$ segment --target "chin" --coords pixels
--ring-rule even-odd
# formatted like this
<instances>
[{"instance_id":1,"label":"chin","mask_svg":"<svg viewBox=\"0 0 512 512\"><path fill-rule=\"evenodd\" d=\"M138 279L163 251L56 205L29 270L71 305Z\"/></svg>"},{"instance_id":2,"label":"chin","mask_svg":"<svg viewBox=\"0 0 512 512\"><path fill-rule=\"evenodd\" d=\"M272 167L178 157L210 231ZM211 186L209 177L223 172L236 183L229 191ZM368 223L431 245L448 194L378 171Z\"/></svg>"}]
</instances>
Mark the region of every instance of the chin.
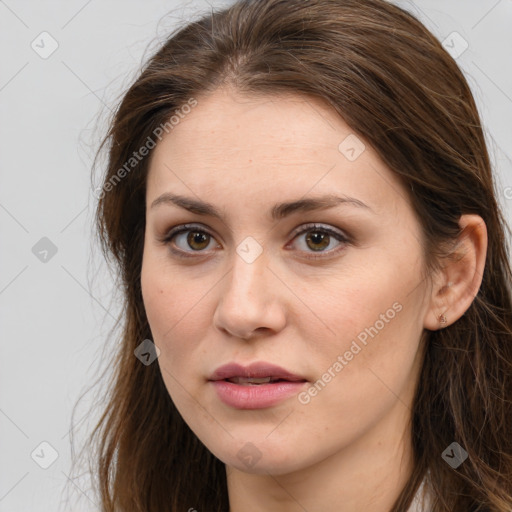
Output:
<instances>
[{"instance_id":1,"label":"chin","mask_svg":"<svg viewBox=\"0 0 512 512\"><path fill-rule=\"evenodd\" d=\"M285 447L282 443L278 443L279 447L275 444L268 442L264 443L256 441L239 441L230 443L230 447L224 447L216 449L208 448L216 457L228 466L243 472L253 474L263 474L281 475L291 473L300 469L307 463L301 459L298 459L298 450L290 446ZM233 446L238 447L233 451Z\"/></svg>"},{"instance_id":2,"label":"chin","mask_svg":"<svg viewBox=\"0 0 512 512\"><path fill-rule=\"evenodd\" d=\"M268 474L277 476L292 473L301 468L301 466L296 460L292 463L288 461L276 460L274 457L270 458L264 456L253 465L247 464L236 456L231 455L225 462L226 465L245 473L259 475L268 475Z\"/></svg>"}]
</instances>

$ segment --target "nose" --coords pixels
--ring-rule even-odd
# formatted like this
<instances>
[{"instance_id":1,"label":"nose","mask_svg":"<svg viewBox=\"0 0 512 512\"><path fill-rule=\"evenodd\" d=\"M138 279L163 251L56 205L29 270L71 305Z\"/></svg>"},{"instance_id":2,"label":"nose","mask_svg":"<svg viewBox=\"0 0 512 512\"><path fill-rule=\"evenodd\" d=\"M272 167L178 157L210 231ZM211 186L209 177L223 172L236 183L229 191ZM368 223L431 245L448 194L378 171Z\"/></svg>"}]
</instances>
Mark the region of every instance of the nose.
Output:
<instances>
[{"instance_id":1,"label":"nose","mask_svg":"<svg viewBox=\"0 0 512 512\"><path fill-rule=\"evenodd\" d=\"M225 277L223 286L220 290L221 296L214 314L213 320L215 328L228 335L245 340L261 334L277 333L284 328L286 321L284 303L280 295L283 291L284 287L268 267L268 263L264 252L254 261L249 263L235 253L233 258L234 262L231 270Z\"/></svg>"}]
</instances>

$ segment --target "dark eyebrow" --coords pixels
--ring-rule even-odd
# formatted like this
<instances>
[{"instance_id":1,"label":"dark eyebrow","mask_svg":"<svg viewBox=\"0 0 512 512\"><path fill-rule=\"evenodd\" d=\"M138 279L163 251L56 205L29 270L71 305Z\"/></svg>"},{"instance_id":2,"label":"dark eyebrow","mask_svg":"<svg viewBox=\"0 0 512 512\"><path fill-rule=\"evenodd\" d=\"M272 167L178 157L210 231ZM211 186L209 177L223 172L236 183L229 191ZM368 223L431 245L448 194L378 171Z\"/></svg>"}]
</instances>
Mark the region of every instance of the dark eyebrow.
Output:
<instances>
[{"instance_id":1,"label":"dark eyebrow","mask_svg":"<svg viewBox=\"0 0 512 512\"><path fill-rule=\"evenodd\" d=\"M282 219L296 212L306 212L316 210L321 210L334 207L342 204L346 204L369 210L375 213L370 207L361 201L355 198L346 196L341 197L333 195L325 195L320 197L304 199L300 199L295 201L280 203L273 206L270 212L270 217L274 220ZM164 193L152 202L151 209L162 204L174 204L193 213L200 215L211 216L222 220L222 215L219 210L210 203L192 198L170 193Z\"/></svg>"}]
</instances>

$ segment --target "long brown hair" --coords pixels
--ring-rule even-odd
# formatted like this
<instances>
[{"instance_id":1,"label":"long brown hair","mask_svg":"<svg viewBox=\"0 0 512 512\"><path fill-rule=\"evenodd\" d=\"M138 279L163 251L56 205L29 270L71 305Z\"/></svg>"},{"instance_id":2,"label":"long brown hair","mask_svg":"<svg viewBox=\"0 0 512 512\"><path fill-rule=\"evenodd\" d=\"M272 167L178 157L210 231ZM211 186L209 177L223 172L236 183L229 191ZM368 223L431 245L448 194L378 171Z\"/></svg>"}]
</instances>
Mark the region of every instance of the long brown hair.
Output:
<instances>
[{"instance_id":1,"label":"long brown hair","mask_svg":"<svg viewBox=\"0 0 512 512\"><path fill-rule=\"evenodd\" d=\"M506 236L507 225L498 205L490 161L477 108L462 71L438 41L413 15L383 0L240 0L230 7L178 28L146 63L118 106L99 151L108 146L108 164L96 213L97 230L105 257L113 260L123 292L122 330L103 415L88 440L97 452L93 470L103 512L228 511L225 465L208 451L183 420L169 397L157 364L143 365L133 354L137 346L151 335L143 304L140 281L145 225L145 189L149 157L126 166L133 154L186 104L227 84L248 95L270 95L282 92L311 95L326 101L356 133L371 144L385 164L400 176L423 228L425 259L430 270L437 267L443 243L460 235L458 220L463 213L480 214L487 226L488 250L481 288L464 316L443 330L424 332L425 355L412 411L414 471L390 512L405 512L424 477L434 496L433 512L510 511L512 507L512 279ZM468 452L468 459L455 470L440 455L455 441Z\"/></svg>"}]
</instances>

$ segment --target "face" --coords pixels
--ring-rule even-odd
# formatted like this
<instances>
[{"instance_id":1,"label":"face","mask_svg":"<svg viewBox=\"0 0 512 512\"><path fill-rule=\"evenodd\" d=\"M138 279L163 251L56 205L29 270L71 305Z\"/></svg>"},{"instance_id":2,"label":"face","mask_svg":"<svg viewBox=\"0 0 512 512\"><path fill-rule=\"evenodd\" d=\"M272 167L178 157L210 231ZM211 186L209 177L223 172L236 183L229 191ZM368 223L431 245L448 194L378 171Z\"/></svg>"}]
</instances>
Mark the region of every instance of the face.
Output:
<instances>
[{"instance_id":1,"label":"face","mask_svg":"<svg viewBox=\"0 0 512 512\"><path fill-rule=\"evenodd\" d=\"M429 302L419 224L403 187L366 141L357 136L335 112L316 99L299 96L248 97L224 88L207 97L197 97L198 105L164 136L152 153L147 183L145 240L141 280L144 303L154 342L160 350L158 361L167 390L184 420L211 452L228 465L246 472L284 474L305 468L364 442L370 451L382 437L405 427L420 362L419 347ZM320 208L314 201L328 196L342 198ZM215 373L218 368L233 362L246 369L237 368ZM193 202L208 203L208 208L191 206ZM262 377L259 381L244 381L243 377Z\"/></svg>"}]
</instances>

